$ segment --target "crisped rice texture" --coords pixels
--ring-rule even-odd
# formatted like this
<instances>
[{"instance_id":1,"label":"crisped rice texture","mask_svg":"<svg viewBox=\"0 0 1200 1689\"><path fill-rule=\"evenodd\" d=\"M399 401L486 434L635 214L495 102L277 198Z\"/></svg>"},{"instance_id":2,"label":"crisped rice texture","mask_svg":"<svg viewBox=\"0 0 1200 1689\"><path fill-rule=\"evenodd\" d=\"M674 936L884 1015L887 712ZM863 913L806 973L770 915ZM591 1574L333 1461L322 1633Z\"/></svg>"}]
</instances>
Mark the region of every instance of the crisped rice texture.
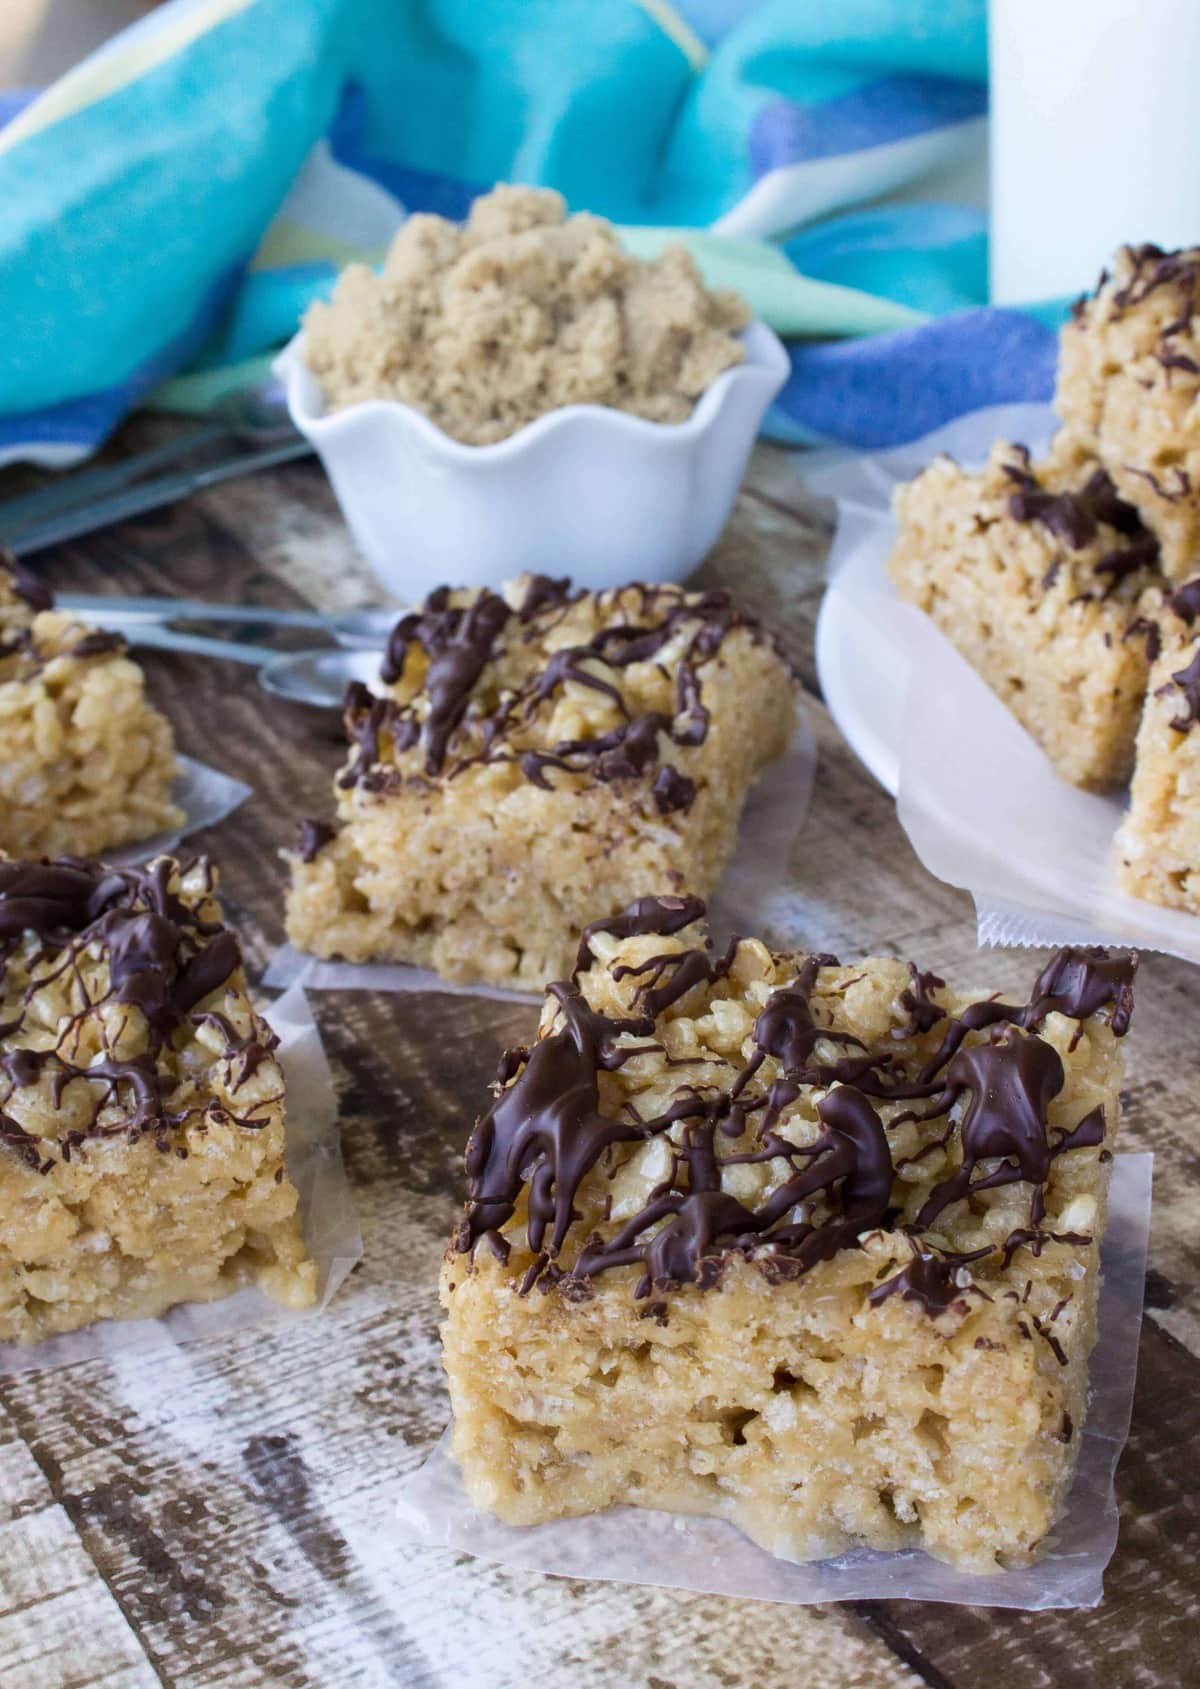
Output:
<instances>
[{"instance_id":1,"label":"crisped rice texture","mask_svg":"<svg viewBox=\"0 0 1200 1689\"><path fill-rule=\"evenodd\" d=\"M0 597L0 848L21 857L64 854L91 855L177 828L185 818L170 796L177 765L169 721L146 699L143 671L126 655L123 642L93 632L72 616L49 609L31 614L11 592L6 606ZM0 593L5 572L0 558Z\"/></svg>"},{"instance_id":2,"label":"crisped rice texture","mask_svg":"<svg viewBox=\"0 0 1200 1689\"><path fill-rule=\"evenodd\" d=\"M1200 275L1200 247L1169 253L1146 246L1121 248L1094 295L1082 301L1062 331L1055 406L1064 426L1055 448L1061 456L1100 462L1108 469L1123 496L1137 504L1161 541L1163 570L1171 580L1182 581L1200 569L1200 319L1197 288Z\"/></svg>"},{"instance_id":3,"label":"crisped rice texture","mask_svg":"<svg viewBox=\"0 0 1200 1689\"><path fill-rule=\"evenodd\" d=\"M1083 545L1077 547L1039 519L1017 520L1010 508L1019 488L1011 472L1031 476L1038 489L1052 494L1085 486L1097 465L1032 464L1023 448L999 442L984 469L969 472L944 455L895 493L899 535L888 568L900 595L926 612L1044 749L1060 774L1076 785L1104 790L1128 780L1148 668L1144 635L1135 628L1141 596L1158 578L1153 566L1138 565L1115 580L1096 567L1129 549L1129 539L1102 521Z\"/></svg>"},{"instance_id":4,"label":"crisped rice texture","mask_svg":"<svg viewBox=\"0 0 1200 1689\"><path fill-rule=\"evenodd\" d=\"M191 1005L161 1044L131 991L121 989L120 935L154 903L132 883L113 903L112 925L87 928L64 941L27 932L14 938L0 981L0 1338L26 1343L103 1320L154 1317L179 1302L211 1300L252 1284L293 1308L313 1302L317 1275L299 1227L296 1190L285 1170L285 1085L272 1034L248 999L241 964ZM161 858L143 884L161 870L167 895L207 927L184 938L159 976L169 989L190 956L223 938L212 870L201 860L183 869ZM24 865L0 860L0 921L6 914L6 890L29 892L12 878ZM153 928L148 942L162 946L166 925Z\"/></svg>"},{"instance_id":5,"label":"crisped rice texture","mask_svg":"<svg viewBox=\"0 0 1200 1689\"><path fill-rule=\"evenodd\" d=\"M894 1224L870 1230L796 1278L771 1270L772 1253L718 1257L714 1282L640 1286L641 1265L616 1266L579 1285L574 1276L583 1249L593 1253L675 1181L689 1123L610 1146L572 1198L573 1221L551 1271L528 1247L529 1186L511 1218L465 1253L450 1249L442 1271L445 1360L454 1411L453 1447L473 1503L518 1526L624 1504L728 1518L774 1554L803 1561L864 1544L890 1550L918 1545L968 1571L1027 1562L1049 1533L1071 1477L1083 1418L1122 1059L1105 1010L1080 1023L1051 1011L1037 1033L1061 1057L1065 1083L1050 1105L1045 1130L1060 1135L1100 1108L1106 1145L1072 1149L1052 1161L1042 1226L1061 1240L1004 1247L1029 1220L1030 1188L1018 1182L985 1190L950 1206L915 1240L903 1230L962 1155L951 1119L912 1120L913 1103L876 1101L895 1165ZM611 1042L599 1080L600 1113L613 1122L656 1121L690 1092L725 1094L754 1050L755 1025L776 990L795 980L803 962L745 939L724 977L692 988L655 1020L652 1034L629 1031ZM891 1074L917 1072L937 1048L950 1014L971 1000L927 979L934 1024L916 1029L912 973L899 961L875 959L849 965L816 964L809 1009L820 1030L810 1060L829 1063L860 1050L891 1057ZM614 1017L636 1015L651 960L683 951L695 938L599 935L578 984L588 1005ZM870 1293L909 1265L918 1249L982 1254L958 1271L959 1295L934 1313L901 1293L871 1303ZM753 1209L794 1169L783 1159L727 1160L759 1148L752 1112L740 1137L719 1133L722 1191ZM822 1135L815 1109L833 1090L801 1082L773 1128L790 1145L814 1145ZM782 1069L767 1055L742 1099L767 1092ZM564 1027L559 998L547 997L540 1036Z\"/></svg>"},{"instance_id":6,"label":"crisped rice texture","mask_svg":"<svg viewBox=\"0 0 1200 1689\"><path fill-rule=\"evenodd\" d=\"M676 717L679 666L702 621L684 613L670 642L646 659L617 670L591 656L580 665L584 678L568 678L517 712L486 756L487 720L499 700L529 694L556 654L580 647L604 627L652 628L669 614L703 602L678 587L637 586L550 603L525 623L514 614L477 682L443 769L426 773L424 739L399 749L395 727L384 730L368 760L353 752L337 787L338 834L307 862L293 856L286 925L293 944L323 957L414 962L456 980L476 979L540 990L547 979L566 969L582 928L599 910L634 899L650 886L708 894L731 856L745 794L765 766L787 748L796 722L794 682L783 659L753 625L735 625L698 669L708 730L699 744L673 743L661 731L652 761L620 778L598 778L594 760L574 771L549 761L532 779L523 760L566 744L594 744L631 719L658 711L668 723ZM385 696L429 722L426 664L418 652ZM666 762L695 787L692 801L664 812L654 786ZM527 577L504 589L507 602L518 607L530 591ZM450 607L476 603L477 593L451 593Z\"/></svg>"}]
</instances>

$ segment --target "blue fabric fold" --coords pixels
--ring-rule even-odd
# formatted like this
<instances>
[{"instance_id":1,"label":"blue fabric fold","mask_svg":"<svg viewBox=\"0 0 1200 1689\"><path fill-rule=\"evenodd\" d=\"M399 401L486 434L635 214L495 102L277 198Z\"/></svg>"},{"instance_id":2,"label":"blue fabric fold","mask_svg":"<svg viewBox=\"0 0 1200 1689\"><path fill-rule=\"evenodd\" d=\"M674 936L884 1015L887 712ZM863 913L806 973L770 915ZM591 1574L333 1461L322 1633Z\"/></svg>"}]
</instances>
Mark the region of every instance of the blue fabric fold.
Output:
<instances>
[{"instance_id":1,"label":"blue fabric fold","mask_svg":"<svg viewBox=\"0 0 1200 1689\"><path fill-rule=\"evenodd\" d=\"M633 0L171 0L39 97L4 96L0 110L0 461L23 455L59 463L92 449L127 411L181 370L239 371L291 334L304 308L352 256L375 262L409 210L459 217L498 178L550 184L583 207L627 224L719 232L695 248L718 283L725 264L748 276L771 241L777 250L764 299L791 335L792 378L771 417L785 437L883 445L924 431L967 407L1049 392L1055 314L986 310L986 229L980 208L916 199L917 185L983 148L986 105L986 0L681 0L677 6Z\"/></svg>"}]
</instances>

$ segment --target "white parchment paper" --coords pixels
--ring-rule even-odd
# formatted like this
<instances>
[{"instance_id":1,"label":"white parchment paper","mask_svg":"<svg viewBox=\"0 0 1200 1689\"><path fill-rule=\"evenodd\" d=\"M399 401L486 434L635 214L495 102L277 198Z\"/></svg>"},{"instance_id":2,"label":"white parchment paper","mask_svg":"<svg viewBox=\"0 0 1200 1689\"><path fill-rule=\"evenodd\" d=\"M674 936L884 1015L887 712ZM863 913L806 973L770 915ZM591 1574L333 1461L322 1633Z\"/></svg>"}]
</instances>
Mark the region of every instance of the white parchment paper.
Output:
<instances>
[{"instance_id":1,"label":"white parchment paper","mask_svg":"<svg viewBox=\"0 0 1200 1689\"><path fill-rule=\"evenodd\" d=\"M189 757L181 756L177 760L180 768L172 789L173 801L184 811L185 819L181 827L103 854L105 861L117 866L134 866L157 855L173 852L183 839L194 832L215 825L233 812L254 793L251 787L229 775Z\"/></svg>"},{"instance_id":2,"label":"white parchment paper","mask_svg":"<svg viewBox=\"0 0 1200 1689\"><path fill-rule=\"evenodd\" d=\"M1130 1424L1144 1289L1153 1155L1117 1155L1111 1185L1108 1229L1103 1243L1098 1342L1091 1359L1089 1404L1076 1473L1063 1513L1041 1559L1031 1567L983 1576L957 1571L919 1550L889 1554L865 1549L803 1566L773 1557L726 1521L623 1508L531 1527L510 1527L470 1505L445 1434L423 1465L398 1486L398 1530L408 1542L466 1552L486 1560L555 1575L669 1587L801 1605L848 1600L905 1599L1032 1610L1097 1606L1103 1595L1103 1572L1116 1546L1119 1522L1113 1476Z\"/></svg>"},{"instance_id":3,"label":"white parchment paper","mask_svg":"<svg viewBox=\"0 0 1200 1689\"><path fill-rule=\"evenodd\" d=\"M710 899L709 924L718 949L732 933L772 933L778 924L774 905L787 878L791 853L809 808L816 765L816 750L811 725L801 703L799 728L786 755L768 768L748 796L743 812L734 857ZM432 991L530 1003L541 1002L541 996L487 984L449 982L430 970L399 964L356 964L318 960L287 944L272 959L263 983L282 990L298 983L309 989L331 990ZM597 897L603 899L603 886L597 886ZM601 903L597 913L608 913Z\"/></svg>"},{"instance_id":4,"label":"white parchment paper","mask_svg":"<svg viewBox=\"0 0 1200 1689\"><path fill-rule=\"evenodd\" d=\"M1200 963L1200 917L1165 909L1131 896L1116 885L1115 836L1125 808L1125 796L1081 792L1057 776L1043 751L929 619L897 598L885 570L896 532L890 506L892 490L945 450L967 465L981 464L997 437L1025 442L1037 453L1048 443L1056 419L1048 406L1007 406L974 413L914 444L865 458L825 453L804 469L809 487L838 500L838 522L818 637L818 666L830 711L853 747L896 796L899 819L927 869L945 882L967 889L975 900L980 944L1045 945L1067 942L1126 943Z\"/></svg>"},{"instance_id":5,"label":"white parchment paper","mask_svg":"<svg viewBox=\"0 0 1200 1689\"><path fill-rule=\"evenodd\" d=\"M362 1255L362 1240L342 1161L334 1086L318 1030L303 990L297 986L266 1010L266 1018L280 1039L278 1054L287 1082L286 1168L297 1188L305 1237L318 1269L318 1300L315 1308L298 1312L281 1307L256 1288L248 1288L216 1301L181 1304L157 1319L101 1322L85 1329L53 1336L36 1345L0 1344L0 1375L58 1367L95 1358L166 1347L251 1326L309 1318L325 1307Z\"/></svg>"}]
</instances>

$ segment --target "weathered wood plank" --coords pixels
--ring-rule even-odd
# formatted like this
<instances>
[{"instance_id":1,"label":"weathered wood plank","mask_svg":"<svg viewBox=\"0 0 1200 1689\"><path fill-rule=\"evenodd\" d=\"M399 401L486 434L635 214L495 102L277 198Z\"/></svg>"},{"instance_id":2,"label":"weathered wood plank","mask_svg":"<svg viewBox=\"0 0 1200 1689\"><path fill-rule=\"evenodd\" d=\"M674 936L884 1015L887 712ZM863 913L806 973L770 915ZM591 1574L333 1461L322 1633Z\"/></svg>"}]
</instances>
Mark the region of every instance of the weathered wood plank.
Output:
<instances>
[{"instance_id":1,"label":"weathered wood plank","mask_svg":"<svg viewBox=\"0 0 1200 1689\"><path fill-rule=\"evenodd\" d=\"M0 1682L8 1689L60 1689L94 1683L113 1689L152 1689L160 1681L110 1590L83 1545L66 1510L57 1502L50 1484L5 1412L0 1420Z\"/></svg>"}]
</instances>

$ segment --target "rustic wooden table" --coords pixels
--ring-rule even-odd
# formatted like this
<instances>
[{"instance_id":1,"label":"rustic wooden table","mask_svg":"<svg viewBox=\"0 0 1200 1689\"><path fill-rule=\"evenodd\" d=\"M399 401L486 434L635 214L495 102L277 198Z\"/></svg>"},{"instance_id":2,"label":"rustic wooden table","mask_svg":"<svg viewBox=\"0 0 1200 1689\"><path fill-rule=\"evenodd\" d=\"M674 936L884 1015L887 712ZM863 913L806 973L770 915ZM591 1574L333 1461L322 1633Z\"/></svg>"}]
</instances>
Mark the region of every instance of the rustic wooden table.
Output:
<instances>
[{"instance_id":1,"label":"rustic wooden table","mask_svg":"<svg viewBox=\"0 0 1200 1689\"><path fill-rule=\"evenodd\" d=\"M1132 1437L1119 1469L1122 1534L1099 1610L1035 1615L895 1602L801 1609L523 1574L387 1540L389 1486L422 1459L447 1418L437 1343L436 1266L459 1196L459 1156L502 1045L530 1031L531 1009L468 997L332 994L315 1001L340 1093L346 1162L363 1221L366 1258L322 1319L201 1342L167 1355L0 1378L0 1683L7 1689L235 1685L399 1685L406 1689L537 1689L572 1682L635 1689L897 1689L902 1685L1162 1689L1196 1681L1193 1627L1200 1615L1200 1495L1194 1450L1200 1425L1200 1239L1197 973L1154 956L1145 963L1129 1060L1123 1144L1158 1155L1152 1253ZM839 738L818 699L811 647L829 531L786 454L761 446L732 524L700 579L727 584L779 629L806 679L821 757L813 805L790 866L816 948L909 955L958 982L1014 990L1028 984L1041 960L1027 953L977 953L969 900L930 878L915 860L888 800ZM45 555L45 574L57 589L166 592L274 604L364 602L371 591L318 469L304 462ZM181 749L227 768L253 785L255 798L199 843L215 857L253 968L282 940L280 847L291 840L295 815L323 811L340 751L334 723L265 698L249 670L187 657L145 656L152 691L173 719Z\"/></svg>"}]
</instances>

